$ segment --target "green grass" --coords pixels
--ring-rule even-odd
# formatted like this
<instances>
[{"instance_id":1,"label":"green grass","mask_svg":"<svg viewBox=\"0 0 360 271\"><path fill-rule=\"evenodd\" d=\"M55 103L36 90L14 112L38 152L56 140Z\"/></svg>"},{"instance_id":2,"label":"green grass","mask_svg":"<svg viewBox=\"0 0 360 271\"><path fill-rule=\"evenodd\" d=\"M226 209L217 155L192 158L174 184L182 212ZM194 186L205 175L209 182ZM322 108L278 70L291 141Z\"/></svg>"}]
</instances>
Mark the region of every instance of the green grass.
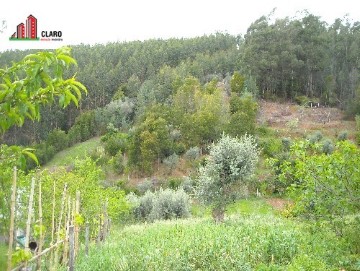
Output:
<instances>
[{"instance_id":1,"label":"green grass","mask_svg":"<svg viewBox=\"0 0 360 271\"><path fill-rule=\"evenodd\" d=\"M276 213L272 207L263 199L255 198L251 198L249 199L245 199L239 200L231 204L227 207L225 216L237 214L242 215L248 215L257 214L261 215L274 214ZM197 203L192 204L191 211L193 217L211 217L211 207L205 207Z\"/></svg>"},{"instance_id":2,"label":"green grass","mask_svg":"<svg viewBox=\"0 0 360 271\"><path fill-rule=\"evenodd\" d=\"M75 158L83 158L97 148L100 144L100 139L101 138L97 137L88 140L84 142L76 144L73 146L57 153L52 160L48 162L45 166L46 167L60 166L69 165L73 162Z\"/></svg>"},{"instance_id":3,"label":"green grass","mask_svg":"<svg viewBox=\"0 0 360 271\"><path fill-rule=\"evenodd\" d=\"M102 246L90 248L90 257L86 257L80 254L76 263L76 270L166 270L322 270L340 270L347 254L341 242L327 229L312 230L305 224L268 214L266 215L251 215L227 218L223 224L216 224L209 218L196 218L184 220L166 221L161 221L153 223L128 226L121 230L114 232Z\"/></svg>"},{"instance_id":4,"label":"green grass","mask_svg":"<svg viewBox=\"0 0 360 271\"><path fill-rule=\"evenodd\" d=\"M240 200L232 204L227 207L227 214L238 214L245 215L256 214L263 215L274 214L274 212L273 208L262 199L250 198L252 199L246 199Z\"/></svg>"}]
</instances>

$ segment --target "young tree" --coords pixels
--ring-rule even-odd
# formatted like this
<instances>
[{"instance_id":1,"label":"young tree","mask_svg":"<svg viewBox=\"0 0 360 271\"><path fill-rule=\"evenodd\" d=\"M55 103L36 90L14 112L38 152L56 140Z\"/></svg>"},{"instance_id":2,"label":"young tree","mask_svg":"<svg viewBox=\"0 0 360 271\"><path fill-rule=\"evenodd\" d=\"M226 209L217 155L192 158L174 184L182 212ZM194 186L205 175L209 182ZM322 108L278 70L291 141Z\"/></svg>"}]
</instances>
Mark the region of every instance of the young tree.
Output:
<instances>
[{"instance_id":1,"label":"young tree","mask_svg":"<svg viewBox=\"0 0 360 271\"><path fill-rule=\"evenodd\" d=\"M246 135L240 138L233 138L227 135L223 135L221 139L217 143L212 145L210 149L210 154L206 160L206 165L200 168L200 174L196 190L196 194L201 201L206 204L212 206L213 217L216 222L222 222L227 205L240 195L239 188L245 185L250 176L254 173L258 159L259 153L257 146L253 137Z\"/></svg>"},{"instance_id":2,"label":"young tree","mask_svg":"<svg viewBox=\"0 0 360 271\"><path fill-rule=\"evenodd\" d=\"M236 94L232 93L230 100L230 120L227 127L226 131L232 136L241 136L247 133L250 134L254 134L256 126L256 118L258 110L258 105L256 101L251 94L245 94L240 97Z\"/></svg>"},{"instance_id":3,"label":"young tree","mask_svg":"<svg viewBox=\"0 0 360 271\"><path fill-rule=\"evenodd\" d=\"M244 89L245 77L238 72L236 70L232 76L230 83L231 89L231 91L239 94L243 94L242 93Z\"/></svg>"},{"instance_id":4,"label":"young tree","mask_svg":"<svg viewBox=\"0 0 360 271\"><path fill-rule=\"evenodd\" d=\"M294 200L295 204L293 209L296 214L303 214L307 217L319 220L328 220L335 231L341 236L346 224L346 218L359 212L360 208L360 174L358 167L360 160L360 150L352 143L348 141L342 141L338 143L335 149L332 153L321 153L320 145L314 145L307 141L301 141L294 144L291 148L290 154L291 160L283 162L278 168L274 167L281 173L278 176L281 182L290 184L288 188L289 193ZM315 151L318 147L318 152Z\"/></svg>"}]
</instances>

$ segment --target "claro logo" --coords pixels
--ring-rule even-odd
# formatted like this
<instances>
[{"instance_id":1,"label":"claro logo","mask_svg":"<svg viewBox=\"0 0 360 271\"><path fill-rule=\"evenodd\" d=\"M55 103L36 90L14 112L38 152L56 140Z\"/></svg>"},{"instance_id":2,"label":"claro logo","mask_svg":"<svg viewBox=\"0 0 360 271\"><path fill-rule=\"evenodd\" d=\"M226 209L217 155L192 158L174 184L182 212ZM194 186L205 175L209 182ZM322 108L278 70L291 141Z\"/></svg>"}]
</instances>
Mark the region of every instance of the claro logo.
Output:
<instances>
[{"instance_id":1,"label":"claro logo","mask_svg":"<svg viewBox=\"0 0 360 271\"><path fill-rule=\"evenodd\" d=\"M40 32L40 39L38 36L38 21L36 17L30 14L27 18L25 24L22 21L21 23L17 25L16 30L9 39L9 40L14 41L63 41L62 35L63 37L63 35L62 31L49 31L45 30Z\"/></svg>"}]
</instances>

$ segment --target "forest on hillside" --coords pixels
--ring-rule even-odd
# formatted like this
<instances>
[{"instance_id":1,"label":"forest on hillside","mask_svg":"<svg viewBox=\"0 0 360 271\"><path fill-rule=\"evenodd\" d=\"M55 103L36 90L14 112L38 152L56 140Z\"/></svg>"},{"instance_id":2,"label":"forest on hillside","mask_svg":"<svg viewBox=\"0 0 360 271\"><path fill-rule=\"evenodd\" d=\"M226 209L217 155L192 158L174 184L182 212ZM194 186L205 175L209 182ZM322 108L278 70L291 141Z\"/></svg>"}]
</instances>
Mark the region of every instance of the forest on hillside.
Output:
<instances>
[{"instance_id":1,"label":"forest on hillside","mask_svg":"<svg viewBox=\"0 0 360 271\"><path fill-rule=\"evenodd\" d=\"M0 227L0 256L8 244L8 259L0 257L0 270L31 262L30 237L39 240L39 249L52 246L56 234L57 249L49 261L43 258L36 263L40 268L66 270L68 248L82 246L70 237L70 227L81 228L80 242L104 241L110 225L119 231L118 236L91 250L91 257L78 253L77 270L145 270L151 268L155 270L336 270L359 270L360 240L360 172L358 168L360 161L360 22L353 22L348 18L338 19L329 26L320 17L304 12L301 17L276 19L264 15L250 25L246 34L235 36L224 33L185 39L154 40L65 47L48 51L8 51L0 55ZM15 249L16 229L26 228L23 248ZM64 269L56 268L61 263Z\"/></svg>"},{"instance_id":2,"label":"forest on hillside","mask_svg":"<svg viewBox=\"0 0 360 271\"><path fill-rule=\"evenodd\" d=\"M70 106L64 110L56 105L42 108L42 118L40 122L26 121L22 128L15 127L2 136L2 143L27 145L38 143L46 138L53 129L60 129L68 133L80 114L86 115L81 119L94 118L101 122L108 121L101 117L100 109L106 107L118 108L118 114L122 114L122 123L115 124L116 128L129 127L141 117L148 107L156 104L171 105L177 89L183 80L191 76L197 79L202 86L214 80L230 94L230 81L235 71L244 82L243 89L260 98L282 101L296 101L302 103L307 99L314 100L325 106L337 106L348 111L351 117L360 111L359 101L360 37L360 22L354 22L347 17L337 19L330 25L321 20L318 16L304 12L301 18L287 18L275 19L270 16L262 16L250 25L245 36L235 36L224 33L217 33L212 35L186 39L152 40L92 45L80 45L72 47L72 55L77 61L78 67L71 70L69 74L77 73L77 78L88 88L88 95L83 97L79 107ZM0 54L0 67L5 67L34 51L8 51ZM97 129L93 136L105 131ZM91 136L81 135L80 141Z\"/></svg>"}]
</instances>

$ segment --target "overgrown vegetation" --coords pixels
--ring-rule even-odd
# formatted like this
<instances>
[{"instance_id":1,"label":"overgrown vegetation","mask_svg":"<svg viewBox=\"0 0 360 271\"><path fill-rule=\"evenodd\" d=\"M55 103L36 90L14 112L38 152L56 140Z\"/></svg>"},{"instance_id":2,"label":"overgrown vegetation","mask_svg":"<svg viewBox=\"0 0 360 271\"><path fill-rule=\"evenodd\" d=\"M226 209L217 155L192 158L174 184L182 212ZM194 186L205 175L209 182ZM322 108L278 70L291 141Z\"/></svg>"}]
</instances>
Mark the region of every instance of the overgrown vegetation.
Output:
<instances>
[{"instance_id":1,"label":"overgrown vegetation","mask_svg":"<svg viewBox=\"0 0 360 271\"><path fill-rule=\"evenodd\" d=\"M264 15L252 24L243 38L221 33L190 39L157 40L89 46L74 46L73 52L78 61L77 75L84 85L68 74L75 74L69 48L29 55L16 64L9 64L25 52L5 52L0 59L1 71L0 119L1 141L17 145L0 145L0 209L1 235L8 231L10 183L13 166L19 166L20 209L16 211L18 220L24 217L31 176L42 181L44 199L52 199L53 185L59 195L67 182L69 195L74 196L78 189L82 194L81 213L76 219L82 225L86 219L94 227L102 219L97 215L106 204L108 214L114 223L138 223L117 231L112 240L89 258L79 257L77 270L349 270L359 270L360 241L358 236L360 222L359 149L350 139L360 145L359 68L355 58L359 53L359 24L339 19L329 26L313 15L307 13L301 18L272 20ZM288 118L281 129L271 129L265 121L258 126L260 98L276 101L296 101L300 110L310 106L311 111L323 106L338 106L346 110L349 118L355 117L356 129L345 131L336 130L331 133L324 129L328 116L322 117L316 127L293 137L301 125L303 116ZM290 198L280 211L274 211L262 200L244 200L254 194ZM44 227L50 228L50 207L44 209ZM205 218L161 222L157 221L187 218L191 216ZM207 217L211 213L218 224L212 223ZM82 98L87 86L91 95ZM41 111L42 119L34 123L26 120L39 120ZM226 210L230 218L223 219Z\"/></svg>"},{"instance_id":2,"label":"overgrown vegetation","mask_svg":"<svg viewBox=\"0 0 360 271\"><path fill-rule=\"evenodd\" d=\"M349 252L341 241L325 227L320 231L301 223L280 218L269 215L259 216L254 215L243 218L237 218L233 217L222 224L214 224L210 219L196 219L165 222L158 222L151 224L129 226L120 231L113 234L112 240L102 247L90 251L91 258L80 256L76 266L77 270L199 270L318 270L322 271L353 268L354 264L346 261Z\"/></svg>"}]
</instances>

